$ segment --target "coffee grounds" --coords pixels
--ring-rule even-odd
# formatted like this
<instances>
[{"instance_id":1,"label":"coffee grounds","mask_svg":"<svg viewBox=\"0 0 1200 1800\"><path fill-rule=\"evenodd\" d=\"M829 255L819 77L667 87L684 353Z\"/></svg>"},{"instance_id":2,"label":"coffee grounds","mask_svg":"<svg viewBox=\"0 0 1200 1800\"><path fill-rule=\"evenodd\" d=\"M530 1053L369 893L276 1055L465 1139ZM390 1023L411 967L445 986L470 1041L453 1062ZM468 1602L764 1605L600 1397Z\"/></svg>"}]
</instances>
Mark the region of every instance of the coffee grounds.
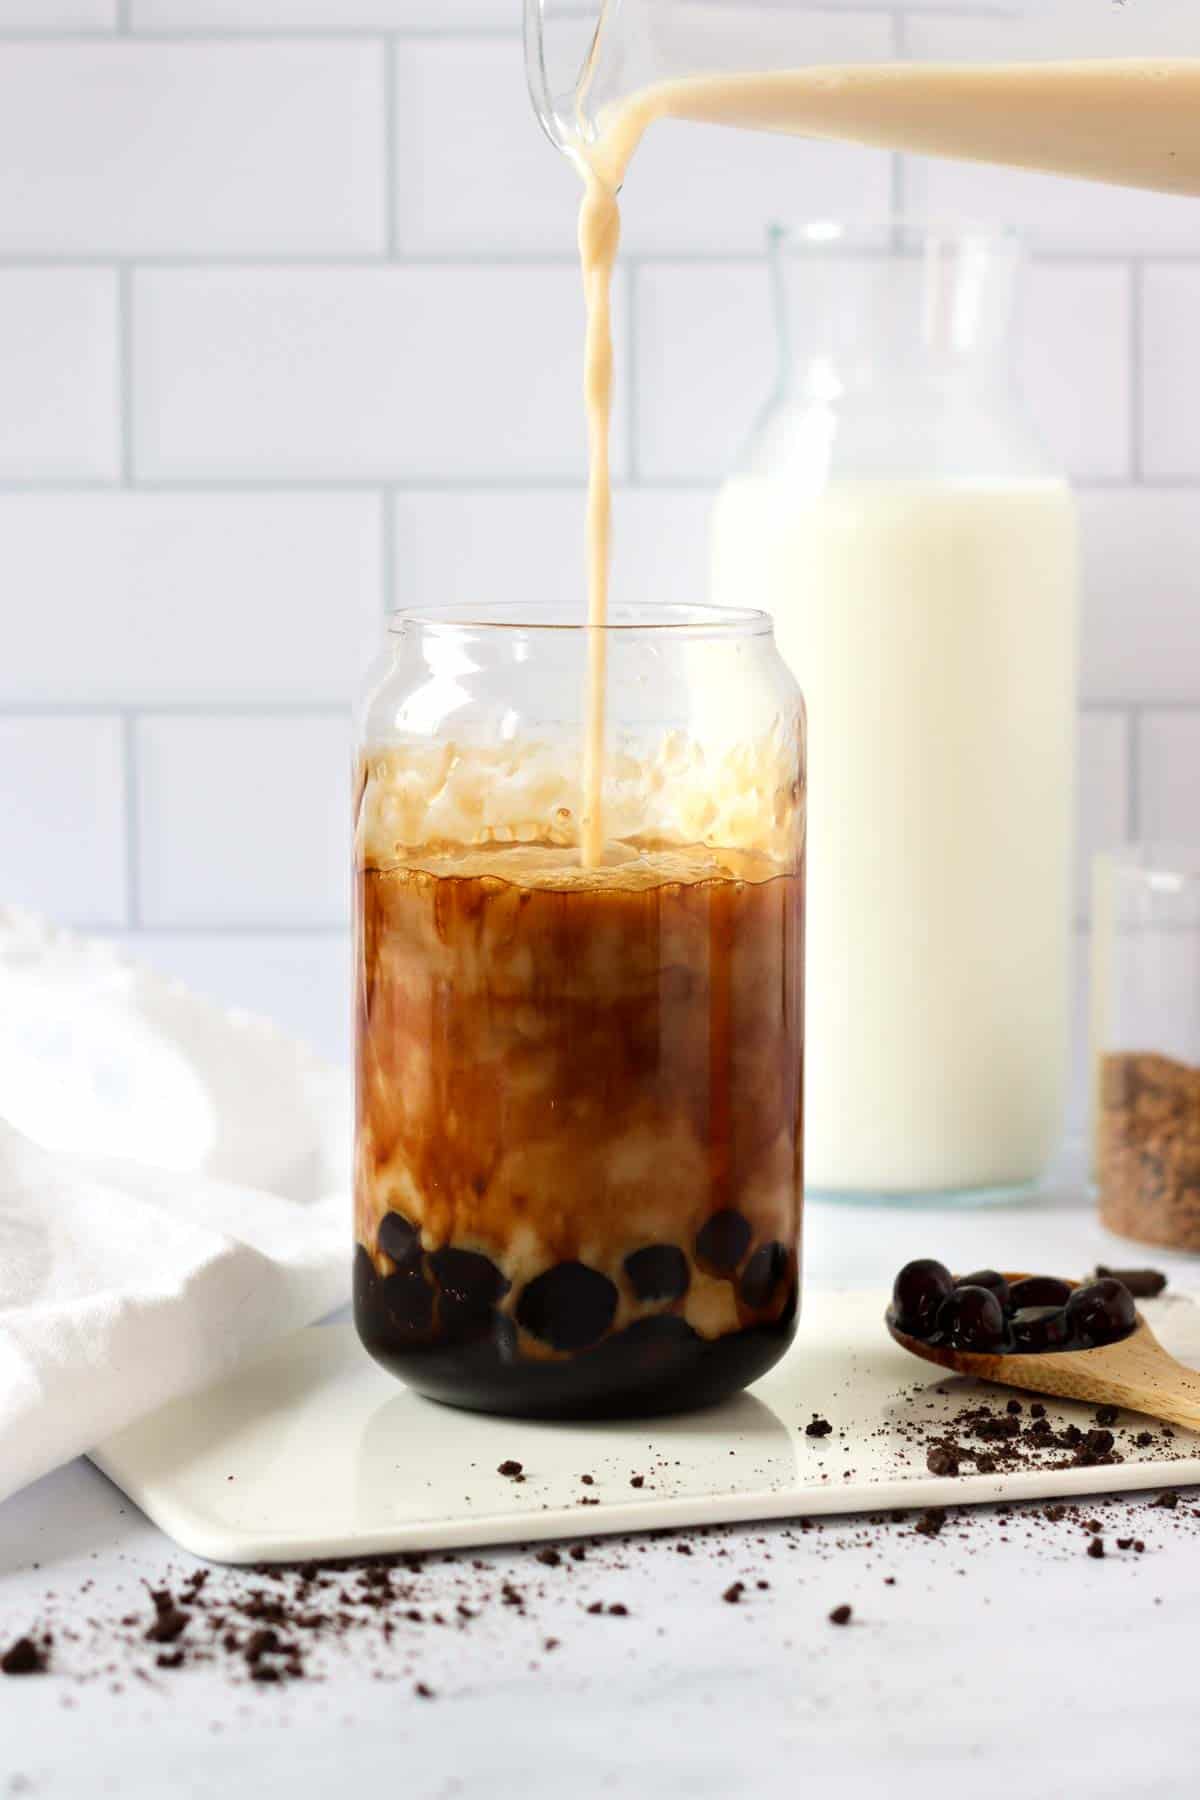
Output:
<instances>
[{"instance_id":1,"label":"coffee grounds","mask_svg":"<svg viewBox=\"0 0 1200 1800\"><path fill-rule=\"evenodd\" d=\"M819 1439L830 1435L833 1430L831 1423L825 1419L814 1416L813 1420L805 1427L805 1432L808 1437Z\"/></svg>"},{"instance_id":2,"label":"coffee grounds","mask_svg":"<svg viewBox=\"0 0 1200 1800\"><path fill-rule=\"evenodd\" d=\"M1105 1555L1105 1548L1103 1539L1099 1537L1093 1537L1090 1542L1087 1551L1088 1556L1094 1559L1102 1559Z\"/></svg>"},{"instance_id":3,"label":"coffee grounds","mask_svg":"<svg viewBox=\"0 0 1200 1800\"><path fill-rule=\"evenodd\" d=\"M740 1581L736 1581L723 1592L722 1599L729 1604L739 1604L745 1589L745 1584Z\"/></svg>"},{"instance_id":4,"label":"coffee grounds","mask_svg":"<svg viewBox=\"0 0 1200 1800\"><path fill-rule=\"evenodd\" d=\"M833 1609L829 1615L829 1621L836 1626L844 1626L850 1623L852 1616L852 1607L847 1604L841 1604Z\"/></svg>"},{"instance_id":5,"label":"coffee grounds","mask_svg":"<svg viewBox=\"0 0 1200 1800\"><path fill-rule=\"evenodd\" d=\"M45 1653L31 1637L22 1637L14 1642L0 1659L0 1672L7 1676L18 1676L45 1673L50 1665Z\"/></svg>"},{"instance_id":6,"label":"coffee grounds","mask_svg":"<svg viewBox=\"0 0 1200 1800\"><path fill-rule=\"evenodd\" d=\"M523 1478L523 1465L518 1461L510 1459L499 1464L497 1472L501 1475L514 1480Z\"/></svg>"}]
</instances>

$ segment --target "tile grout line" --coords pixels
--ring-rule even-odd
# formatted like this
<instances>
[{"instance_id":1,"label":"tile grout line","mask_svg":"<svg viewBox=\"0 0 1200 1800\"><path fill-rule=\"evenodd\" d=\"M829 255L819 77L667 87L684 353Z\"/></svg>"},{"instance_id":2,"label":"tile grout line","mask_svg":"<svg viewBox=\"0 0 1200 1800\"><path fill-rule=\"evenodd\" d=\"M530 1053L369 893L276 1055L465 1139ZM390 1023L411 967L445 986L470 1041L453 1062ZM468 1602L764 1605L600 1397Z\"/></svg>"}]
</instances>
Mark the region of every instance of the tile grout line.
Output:
<instances>
[{"instance_id":1,"label":"tile grout line","mask_svg":"<svg viewBox=\"0 0 1200 1800\"><path fill-rule=\"evenodd\" d=\"M0 479L0 498L100 496L118 497L128 492L184 498L254 496L378 496L385 486L393 494L459 495L480 492L536 496L587 492L586 475L568 476L545 472L519 477L481 473L452 476L438 474L399 476L377 473L356 478L333 475L302 477L281 475L141 477L129 489L115 479L46 476ZM1072 476L1072 485L1079 494L1136 493L1145 495L1195 494L1200 488L1200 475L1160 476L1135 482L1128 476ZM636 483L625 477L614 478L614 491L633 488L649 493L680 494L713 494L721 487L720 471L708 475L639 475Z\"/></svg>"},{"instance_id":2,"label":"tile grout line","mask_svg":"<svg viewBox=\"0 0 1200 1800\"><path fill-rule=\"evenodd\" d=\"M121 713L124 772L126 916L129 929L139 929L141 924L141 885L140 776L140 752L137 715L130 709Z\"/></svg>"},{"instance_id":3,"label":"tile grout line","mask_svg":"<svg viewBox=\"0 0 1200 1800\"><path fill-rule=\"evenodd\" d=\"M1130 262L1129 377L1130 432L1130 475L1134 484L1141 485L1145 469L1143 365L1145 342L1144 319L1145 264L1139 256Z\"/></svg>"},{"instance_id":4,"label":"tile grout line","mask_svg":"<svg viewBox=\"0 0 1200 1800\"><path fill-rule=\"evenodd\" d=\"M386 216L384 222L383 241L390 261L397 261L400 255L399 234L397 57L396 42L386 39L381 42L381 51L384 59L382 72L383 90L383 152L386 160L383 187Z\"/></svg>"},{"instance_id":5,"label":"tile grout line","mask_svg":"<svg viewBox=\"0 0 1200 1800\"><path fill-rule=\"evenodd\" d=\"M351 699L341 702L291 702L217 699L191 702L98 700L94 701L6 701L0 698L0 716L18 718L119 718L129 725L158 718L175 719L253 719L347 721L351 713Z\"/></svg>"},{"instance_id":6,"label":"tile grout line","mask_svg":"<svg viewBox=\"0 0 1200 1800\"><path fill-rule=\"evenodd\" d=\"M627 415L625 431L626 445L626 481L630 487L640 487L640 409L639 402L640 380L638 314L640 271L635 263L626 268L625 283L626 305L626 367L624 394Z\"/></svg>"},{"instance_id":7,"label":"tile grout line","mask_svg":"<svg viewBox=\"0 0 1200 1800\"><path fill-rule=\"evenodd\" d=\"M1126 766L1127 792L1125 824L1128 842L1137 842L1141 836L1142 820L1141 776L1142 772L1142 735L1144 708L1139 702L1128 707L1128 729L1126 751Z\"/></svg>"},{"instance_id":8,"label":"tile grout line","mask_svg":"<svg viewBox=\"0 0 1200 1800\"><path fill-rule=\"evenodd\" d=\"M350 697L340 701L213 698L187 701L122 699L118 697L89 700L0 700L0 718L111 718L115 716L134 721L157 718L252 718L290 720L344 721L350 717L353 702ZM1082 696L1076 708L1081 717L1121 717L1131 721L1148 712L1171 716L1200 717L1200 694L1195 698L1132 699L1118 695Z\"/></svg>"},{"instance_id":9,"label":"tile grout line","mask_svg":"<svg viewBox=\"0 0 1200 1800\"><path fill-rule=\"evenodd\" d=\"M453 251L425 254L397 250L393 257L381 251L274 251L251 254L245 251L163 252L82 249L73 251L0 250L0 271L108 268L125 262L153 272L205 273L308 272L334 270L355 274L393 274L399 271L466 273L577 271L579 259L570 251L541 250L508 252L491 249ZM1140 251L1078 247L1034 247L1030 259L1036 267L1075 268L1122 268L1142 272L1149 267L1200 268L1200 252L1193 250ZM646 251L632 248L621 255L625 268L665 269L707 267L717 270L761 267L767 259L762 249Z\"/></svg>"},{"instance_id":10,"label":"tile grout line","mask_svg":"<svg viewBox=\"0 0 1200 1800\"><path fill-rule=\"evenodd\" d=\"M380 492L381 518L380 523L381 563L381 593L383 617L388 618L398 608L396 550L397 541L396 498L394 491L384 487Z\"/></svg>"},{"instance_id":11,"label":"tile grout line","mask_svg":"<svg viewBox=\"0 0 1200 1800\"><path fill-rule=\"evenodd\" d=\"M133 362L133 270L129 261L122 261L117 268L118 294L118 415L120 435L120 487L130 490L135 484L133 403L134 387Z\"/></svg>"},{"instance_id":12,"label":"tile grout line","mask_svg":"<svg viewBox=\"0 0 1200 1800\"><path fill-rule=\"evenodd\" d=\"M308 924L257 922L251 923L209 923L183 922L174 924L102 925L89 925L85 927L91 935L102 938L116 938L133 934L144 939L171 937L258 938L293 938L316 937L332 939L349 937L350 925L348 920L344 923L319 922Z\"/></svg>"}]
</instances>

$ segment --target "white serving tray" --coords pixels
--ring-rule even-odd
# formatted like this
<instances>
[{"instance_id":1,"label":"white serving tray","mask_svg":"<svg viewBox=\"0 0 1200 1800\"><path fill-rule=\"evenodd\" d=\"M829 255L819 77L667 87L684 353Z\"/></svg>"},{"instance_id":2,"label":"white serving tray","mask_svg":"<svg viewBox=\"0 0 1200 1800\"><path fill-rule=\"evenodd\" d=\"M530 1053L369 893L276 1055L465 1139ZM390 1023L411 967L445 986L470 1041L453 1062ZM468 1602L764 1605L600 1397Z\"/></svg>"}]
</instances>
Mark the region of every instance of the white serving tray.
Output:
<instances>
[{"instance_id":1,"label":"white serving tray","mask_svg":"<svg viewBox=\"0 0 1200 1800\"><path fill-rule=\"evenodd\" d=\"M221 1562L286 1561L471 1546L783 1517L1074 1495L1200 1482L1200 1435L1177 1431L1171 1458L1121 1442L1122 1465L935 1479L926 1472L921 1436L889 1428L906 1420L933 1431L984 1389L941 1375L896 1347L883 1330L884 1294L808 1292L798 1342L782 1364L746 1394L707 1412L662 1420L581 1425L513 1421L460 1412L425 1401L398 1384L366 1357L349 1325L307 1330L282 1341L230 1379L136 1424L93 1451L93 1461L187 1551ZM1173 1297L1146 1305L1146 1316L1169 1350L1200 1367L1200 1305ZM1051 1421L1092 1424L1092 1408L1046 1401ZM818 1440L804 1433L815 1413L832 1422L834 1434ZM523 1482L500 1476L497 1465L512 1459L524 1466Z\"/></svg>"}]
</instances>

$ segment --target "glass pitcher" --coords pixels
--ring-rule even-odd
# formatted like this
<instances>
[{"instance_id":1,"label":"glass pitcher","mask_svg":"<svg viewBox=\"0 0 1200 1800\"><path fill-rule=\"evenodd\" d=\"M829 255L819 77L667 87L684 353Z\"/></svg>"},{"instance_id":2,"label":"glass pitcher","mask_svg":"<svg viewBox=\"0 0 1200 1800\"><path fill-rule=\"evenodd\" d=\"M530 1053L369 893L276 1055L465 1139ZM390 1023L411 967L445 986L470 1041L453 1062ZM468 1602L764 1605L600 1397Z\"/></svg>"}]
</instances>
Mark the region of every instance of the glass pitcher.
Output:
<instances>
[{"instance_id":1,"label":"glass pitcher","mask_svg":"<svg viewBox=\"0 0 1200 1800\"><path fill-rule=\"evenodd\" d=\"M1011 234L892 221L852 228L829 222L771 233L780 356L779 384L713 514L713 596L752 593L773 616L781 652L805 687L811 725L807 1149L810 1192L869 1199L1021 1188L1042 1174L1062 1138L1067 1063L1071 850L1076 726L1077 526L1072 492L1027 421L1010 377L1010 324L1022 252Z\"/></svg>"},{"instance_id":2,"label":"glass pitcher","mask_svg":"<svg viewBox=\"0 0 1200 1800\"><path fill-rule=\"evenodd\" d=\"M1194 0L1022 0L971 21L981 27L974 64L921 58L910 44L874 64L815 66L809 53L813 12L787 0L596 0L595 12L581 19L578 0L525 0L527 67L534 107L551 142L620 186L632 147L654 117L671 116L850 140L928 154L941 153L1179 192L1200 191L1200 136L1194 123L1200 98L1200 17ZM825 13L859 11L858 0L825 0ZM746 77L771 80L747 104ZM948 121L943 100L962 100ZM618 154L604 155L615 140L623 140Z\"/></svg>"}]
</instances>

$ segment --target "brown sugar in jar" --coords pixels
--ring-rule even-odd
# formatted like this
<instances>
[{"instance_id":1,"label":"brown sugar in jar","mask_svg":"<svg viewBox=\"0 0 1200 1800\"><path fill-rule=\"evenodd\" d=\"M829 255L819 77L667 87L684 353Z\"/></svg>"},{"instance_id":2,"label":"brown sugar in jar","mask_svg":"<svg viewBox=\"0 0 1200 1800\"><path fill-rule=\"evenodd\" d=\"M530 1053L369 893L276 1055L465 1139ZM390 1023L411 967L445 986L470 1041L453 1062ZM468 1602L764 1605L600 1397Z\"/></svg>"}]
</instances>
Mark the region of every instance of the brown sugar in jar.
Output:
<instances>
[{"instance_id":1,"label":"brown sugar in jar","mask_svg":"<svg viewBox=\"0 0 1200 1800\"><path fill-rule=\"evenodd\" d=\"M1102 1223L1116 1234L1149 1244L1200 1252L1200 853L1137 846L1097 861L1093 963L1094 1119L1095 1180Z\"/></svg>"},{"instance_id":2,"label":"brown sugar in jar","mask_svg":"<svg viewBox=\"0 0 1200 1800\"><path fill-rule=\"evenodd\" d=\"M1147 1243L1200 1252L1200 1068L1157 1054L1108 1054L1101 1059L1097 1127L1097 1180L1102 1221L1113 1233Z\"/></svg>"}]
</instances>

